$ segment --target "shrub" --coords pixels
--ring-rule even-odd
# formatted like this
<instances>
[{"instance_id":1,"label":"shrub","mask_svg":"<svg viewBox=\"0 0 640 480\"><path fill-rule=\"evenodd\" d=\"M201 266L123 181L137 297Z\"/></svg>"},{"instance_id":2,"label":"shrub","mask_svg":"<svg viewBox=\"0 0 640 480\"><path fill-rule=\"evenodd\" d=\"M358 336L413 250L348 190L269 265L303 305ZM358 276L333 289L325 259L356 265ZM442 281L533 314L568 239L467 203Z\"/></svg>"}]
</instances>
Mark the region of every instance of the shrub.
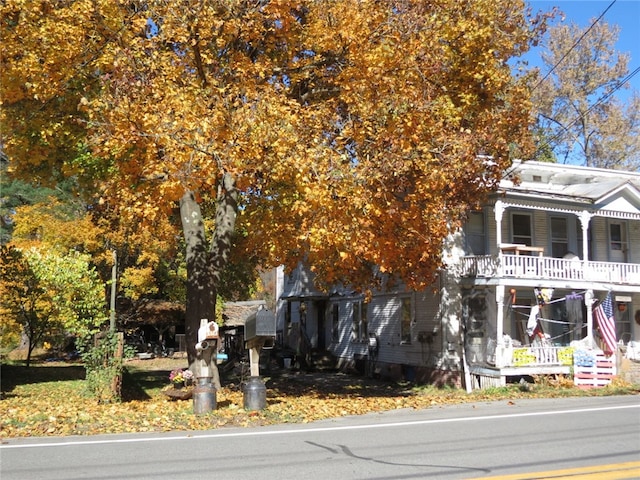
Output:
<instances>
[{"instance_id":1,"label":"shrub","mask_svg":"<svg viewBox=\"0 0 640 480\"><path fill-rule=\"evenodd\" d=\"M98 403L112 403L121 401L121 388L123 364L125 358L132 358L134 351L129 347L124 345L122 335L115 332L111 332L100 335L96 335L92 345L86 342L81 357L85 364L86 375L85 388L88 395L95 397Z\"/></svg>"}]
</instances>

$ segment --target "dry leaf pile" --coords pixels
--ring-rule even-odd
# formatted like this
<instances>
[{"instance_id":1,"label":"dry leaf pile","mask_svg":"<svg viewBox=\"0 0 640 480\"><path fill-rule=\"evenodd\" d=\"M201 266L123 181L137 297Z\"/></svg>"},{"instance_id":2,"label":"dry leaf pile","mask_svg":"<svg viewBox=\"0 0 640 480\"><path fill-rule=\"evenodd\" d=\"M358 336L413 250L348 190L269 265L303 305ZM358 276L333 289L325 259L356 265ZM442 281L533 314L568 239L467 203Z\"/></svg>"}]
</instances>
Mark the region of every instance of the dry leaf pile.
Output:
<instances>
[{"instance_id":1,"label":"dry leaf pile","mask_svg":"<svg viewBox=\"0 0 640 480\"><path fill-rule=\"evenodd\" d=\"M0 402L0 435L4 438L34 436L88 435L114 433L201 430L225 427L240 427L287 423L303 423L349 415L357 415L403 408L422 409L446 404L555 395L572 395L589 394L563 385L523 391L516 386L466 394L464 390L427 388L420 389L401 384L378 381L342 374L321 374L287 373L267 378L267 406L263 411L253 412L243 410L243 396L241 384L228 383L216 394L217 408L210 413L200 416L193 415L193 400L174 401L163 394L161 386L139 391L138 398L131 398L115 404L99 404L84 395L82 380L65 379L46 382L18 384L9 391L5 391ZM166 372L155 372L157 379ZM125 377L125 398L127 393Z\"/></svg>"}]
</instances>

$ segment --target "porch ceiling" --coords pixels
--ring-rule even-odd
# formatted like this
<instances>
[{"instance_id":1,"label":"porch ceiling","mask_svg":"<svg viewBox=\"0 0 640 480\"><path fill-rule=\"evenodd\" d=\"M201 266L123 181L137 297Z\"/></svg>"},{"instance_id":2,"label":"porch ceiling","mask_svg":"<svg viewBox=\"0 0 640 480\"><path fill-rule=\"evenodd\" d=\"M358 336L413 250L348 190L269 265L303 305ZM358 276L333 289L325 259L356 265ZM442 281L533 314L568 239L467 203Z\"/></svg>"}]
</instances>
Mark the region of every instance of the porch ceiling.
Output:
<instances>
[{"instance_id":1,"label":"porch ceiling","mask_svg":"<svg viewBox=\"0 0 640 480\"><path fill-rule=\"evenodd\" d=\"M590 208L585 204L584 208L578 208L563 206L555 206L543 205L536 203L511 199L499 200L505 208L512 207L523 209L536 210L558 213L571 214L581 217L586 211L589 215L628 220L636 220L640 221L640 213L602 209ZM538 201L545 200L542 198L537 198Z\"/></svg>"}]
</instances>

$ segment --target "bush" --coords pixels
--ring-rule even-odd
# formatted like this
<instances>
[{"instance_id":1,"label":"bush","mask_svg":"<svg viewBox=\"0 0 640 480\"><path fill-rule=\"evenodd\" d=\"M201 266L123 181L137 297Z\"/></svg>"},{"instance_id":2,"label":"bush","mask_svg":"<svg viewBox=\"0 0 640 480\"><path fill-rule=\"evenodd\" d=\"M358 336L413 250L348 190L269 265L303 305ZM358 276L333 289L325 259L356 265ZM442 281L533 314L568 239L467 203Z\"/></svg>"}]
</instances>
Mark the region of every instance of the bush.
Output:
<instances>
[{"instance_id":1,"label":"bush","mask_svg":"<svg viewBox=\"0 0 640 480\"><path fill-rule=\"evenodd\" d=\"M132 349L124 345L122 333L110 332L96 335L92 345L84 348L81 357L85 364L86 375L85 388L88 395L95 397L98 403L112 403L121 401L121 392L122 374L124 359L132 357L133 353Z\"/></svg>"}]
</instances>

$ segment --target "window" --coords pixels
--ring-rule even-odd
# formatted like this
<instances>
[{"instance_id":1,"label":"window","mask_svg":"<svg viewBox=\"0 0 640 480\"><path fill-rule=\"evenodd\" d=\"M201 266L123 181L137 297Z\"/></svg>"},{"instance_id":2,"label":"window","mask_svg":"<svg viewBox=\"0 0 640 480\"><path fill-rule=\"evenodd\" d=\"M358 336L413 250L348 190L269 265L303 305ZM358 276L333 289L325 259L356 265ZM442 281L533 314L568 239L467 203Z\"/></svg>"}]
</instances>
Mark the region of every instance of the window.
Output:
<instances>
[{"instance_id":1,"label":"window","mask_svg":"<svg viewBox=\"0 0 640 480\"><path fill-rule=\"evenodd\" d=\"M401 343L407 344L411 344L411 336L412 314L412 303L410 297L403 297L401 300L400 318L401 328Z\"/></svg>"},{"instance_id":2,"label":"window","mask_svg":"<svg viewBox=\"0 0 640 480\"><path fill-rule=\"evenodd\" d=\"M464 229L465 235L465 251L470 254L477 255L486 255L485 227L484 212L471 212Z\"/></svg>"},{"instance_id":3,"label":"window","mask_svg":"<svg viewBox=\"0 0 640 480\"><path fill-rule=\"evenodd\" d=\"M287 326L290 326L292 319L292 302L288 301L286 305L285 316L285 321Z\"/></svg>"},{"instance_id":4,"label":"window","mask_svg":"<svg viewBox=\"0 0 640 480\"><path fill-rule=\"evenodd\" d=\"M333 304L332 307L332 342L339 342L339 304Z\"/></svg>"},{"instance_id":5,"label":"window","mask_svg":"<svg viewBox=\"0 0 640 480\"><path fill-rule=\"evenodd\" d=\"M628 242L626 224L618 221L609 223L609 261L613 262L624 263L628 261L627 255L628 251Z\"/></svg>"},{"instance_id":6,"label":"window","mask_svg":"<svg viewBox=\"0 0 640 480\"><path fill-rule=\"evenodd\" d=\"M522 244L531 246L533 243L531 215L519 213L512 213L512 233L513 243Z\"/></svg>"},{"instance_id":7,"label":"window","mask_svg":"<svg viewBox=\"0 0 640 480\"><path fill-rule=\"evenodd\" d=\"M610 242L611 250L622 250L622 229L620 224L610 224Z\"/></svg>"},{"instance_id":8,"label":"window","mask_svg":"<svg viewBox=\"0 0 640 480\"><path fill-rule=\"evenodd\" d=\"M576 233L577 251L575 252L582 260L583 254L584 246L583 231L581 227L577 228ZM589 248L591 245L591 243L589 243Z\"/></svg>"},{"instance_id":9,"label":"window","mask_svg":"<svg viewBox=\"0 0 640 480\"><path fill-rule=\"evenodd\" d=\"M614 302L614 310L617 341L622 340L626 343L633 339L631 329L632 304L625 299L623 300Z\"/></svg>"},{"instance_id":10,"label":"window","mask_svg":"<svg viewBox=\"0 0 640 480\"><path fill-rule=\"evenodd\" d=\"M612 251L626 251L626 238L624 229L624 225L621 223L610 223L610 247Z\"/></svg>"},{"instance_id":11,"label":"window","mask_svg":"<svg viewBox=\"0 0 640 480\"><path fill-rule=\"evenodd\" d=\"M351 341L355 342L359 341L360 335L359 337L360 319L360 310L359 306L360 306L359 302L352 302L352 324Z\"/></svg>"},{"instance_id":12,"label":"window","mask_svg":"<svg viewBox=\"0 0 640 480\"><path fill-rule=\"evenodd\" d=\"M569 252L568 223L566 217L551 217L550 221L551 225L551 233L552 255L555 258L561 258Z\"/></svg>"},{"instance_id":13,"label":"window","mask_svg":"<svg viewBox=\"0 0 640 480\"><path fill-rule=\"evenodd\" d=\"M352 334L351 339L355 342L366 342L368 337L367 332L367 315L368 303L361 301L353 302L352 321Z\"/></svg>"}]
</instances>

